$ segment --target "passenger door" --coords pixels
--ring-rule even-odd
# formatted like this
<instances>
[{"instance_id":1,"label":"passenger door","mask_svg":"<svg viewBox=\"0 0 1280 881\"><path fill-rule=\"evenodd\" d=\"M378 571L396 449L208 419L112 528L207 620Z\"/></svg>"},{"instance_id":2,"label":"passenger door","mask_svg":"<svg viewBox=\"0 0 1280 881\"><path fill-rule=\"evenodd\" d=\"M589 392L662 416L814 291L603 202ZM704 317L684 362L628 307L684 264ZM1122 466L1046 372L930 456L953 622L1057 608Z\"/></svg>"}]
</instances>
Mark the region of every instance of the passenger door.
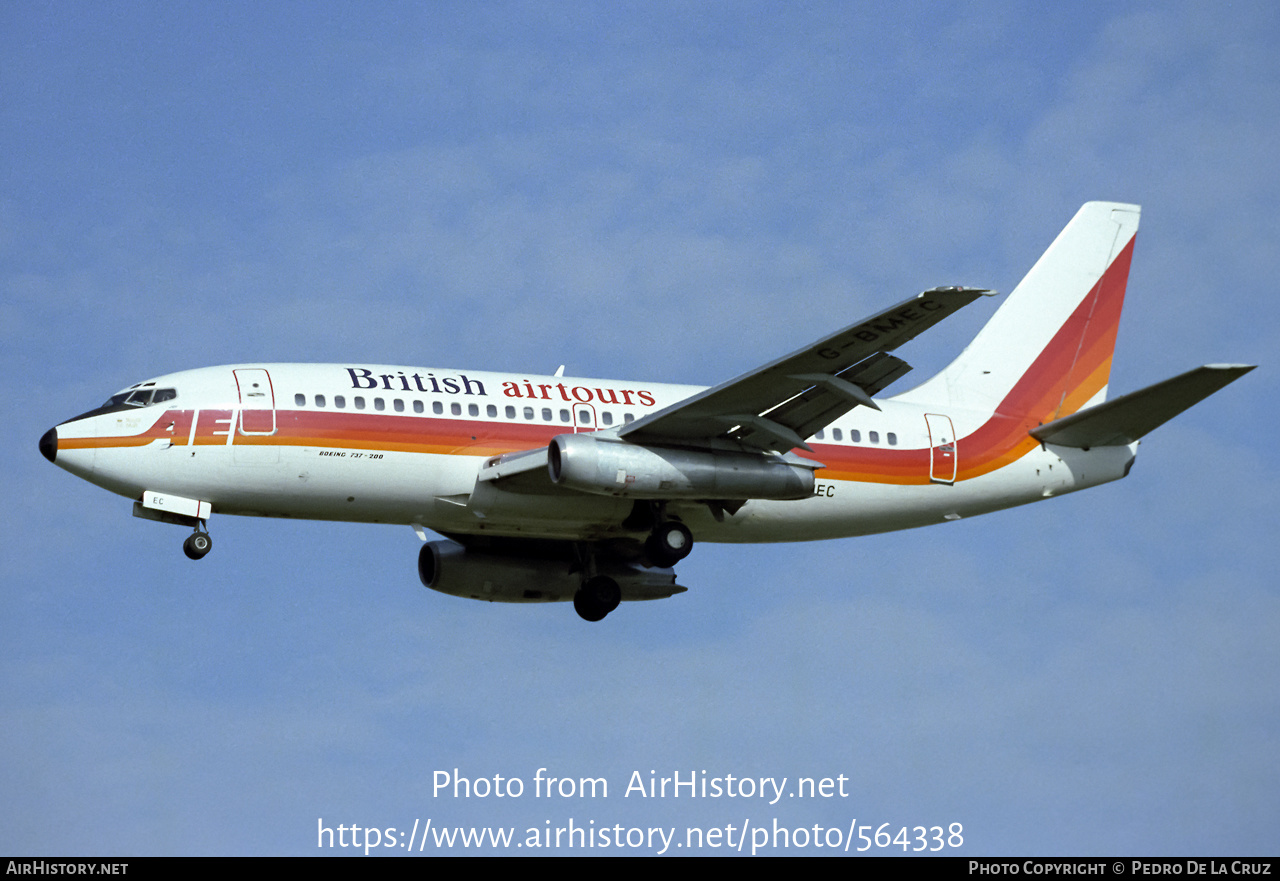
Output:
<instances>
[{"instance_id":1,"label":"passenger door","mask_svg":"<svg viewBox=\"0 0 1280 881\"><path fill-rule=\"evenodd\" d=\"M241 411L239 430L242 435L273 435L276 431L276 423L273 387L267 370L256 368L234 370L239 396Z\"/></svg>"},{"instance_id":2,"label":"passenger door","mask_svg":"<svg viewBox=\"0 0 1280 881\"><path fill-rule=\"evenodd\" d=\"M924 414L930 439L930 478L932 482L953 485L958 471L958 453L953 424L948 416L939 414Z\"/></svg>"}]
</instances>

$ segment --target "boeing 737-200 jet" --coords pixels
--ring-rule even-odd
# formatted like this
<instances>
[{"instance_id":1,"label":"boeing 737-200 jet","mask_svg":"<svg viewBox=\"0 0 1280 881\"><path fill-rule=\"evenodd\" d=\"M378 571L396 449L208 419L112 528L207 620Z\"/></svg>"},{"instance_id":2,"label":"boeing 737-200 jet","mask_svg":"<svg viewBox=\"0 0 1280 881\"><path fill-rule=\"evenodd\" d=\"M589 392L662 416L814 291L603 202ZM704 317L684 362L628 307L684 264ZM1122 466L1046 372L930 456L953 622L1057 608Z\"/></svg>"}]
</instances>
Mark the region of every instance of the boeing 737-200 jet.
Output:
<instances>
[{"instance_id":1,"label":"boeing 737-200 jet","mask_svg":"<svg viewBox=\"0 0 1280 881\"><path fill-rule=\"evenodd\" d=\"M197 560L211 549L207 521L212 513L411 525L423 541L417 568L425 586L453 595L500 602L572 601L582 618L600 621L623 600L658 599L682 592L672 568L699 542L779 542L857 536L956 520L1112 481L1127 475L1143 435L1253 368L1245 365L1210 364L1128 395L1107 400L1110 367L1139 217L1137 205L1086 203L957 360L923 384L891 398L876 397L911 368L891 352L988 291L962 287L933 288L712 389L627 381L357 364L249 364L187 370L132 385L97 408L48 430L38 445L46 458L74 474L134 501L134 515L193 528L183 550ZM426 541L428 528L447 540Z\"/></svg>"}]
</instances>

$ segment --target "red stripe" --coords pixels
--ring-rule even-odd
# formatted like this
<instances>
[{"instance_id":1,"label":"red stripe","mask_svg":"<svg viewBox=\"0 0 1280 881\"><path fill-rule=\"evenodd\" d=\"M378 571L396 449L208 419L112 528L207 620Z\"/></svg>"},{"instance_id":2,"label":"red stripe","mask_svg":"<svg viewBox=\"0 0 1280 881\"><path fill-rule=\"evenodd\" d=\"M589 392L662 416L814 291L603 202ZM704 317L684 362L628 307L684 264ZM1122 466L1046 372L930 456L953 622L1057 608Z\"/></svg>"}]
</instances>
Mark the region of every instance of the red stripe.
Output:
<instances>
[{"instance_id":1,"label":"red stripe","mask_svg":"<svg viewBox=\"0 0 1280 881\"><path fill-rule=\"evenodd\" d=\"M1017 459L1038 445L1026 432L1038 425L1076 410L1107 384L1134 244L1131 239L988 419L978 429L956 442L960 466L957 480L978 477ZM268 436L235 436L234 444L331 447L433 453L491 455L546 446L556 435L572 432L572 425L495 422L393 414L299 410L276 410L277 432ZM813 456L828 466L817 474L819 478L898 484L929 484L930 450L835 445L815 443ZM188 443L192 411L173 410L165 412L147 432L140 436L59 440L64 448L140 446L166 436L179 446ZM226 444L231 410L201 410L196 445Z\"/></svg>"}]
</instances>

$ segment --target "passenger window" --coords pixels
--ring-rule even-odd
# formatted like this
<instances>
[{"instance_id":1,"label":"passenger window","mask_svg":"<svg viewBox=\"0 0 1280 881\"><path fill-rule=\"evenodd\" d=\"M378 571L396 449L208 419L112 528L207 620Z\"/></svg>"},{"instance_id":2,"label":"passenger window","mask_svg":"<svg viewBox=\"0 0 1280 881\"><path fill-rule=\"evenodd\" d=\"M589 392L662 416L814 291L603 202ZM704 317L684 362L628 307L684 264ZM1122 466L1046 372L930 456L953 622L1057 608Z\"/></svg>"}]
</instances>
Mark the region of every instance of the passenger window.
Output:
<instances>
[{"instance_id":1,"label":"passenger window","mask_svg":"<svg viewBox=\"0 0 1280 881\"><path fill-rule=\"evenodd\" d=\"M507 419L516 419L516 407L508 405L505 409L505 415Z\"/></svg>"},{"instance_id":2,"label":"passenger window","mask_svg":"<svg viewBox=\"0 0 1280 881\"><path fill-rule=\"evenodd\" d=\"M413 403L413 410L415 413L422 414L424 411L424 406L423 402L419 400L415 400Z\"/></svg>"},{"instance_id":3,"label":"passenger window","mask_svg":"<svg viewBox=\"0 0 1280 881\"><path fill-rule=\"evenodd\" d=\"M400 399L395 399L393 403L394 410L397 412L404 412L404 402Z\"/></svg>"},{"instance_id":4,"label":"passenger window","mask_svg":"<svg viewBox=\"0 0 1280 881\"><path fill-rule=\"evenodd\" d=\"M486 413L488 417L496 417L498 412L496 405L489 404L486 408Z\"/></svg>"},{"instance_id":5,"label":"passenger window","mask_svg":"<svg viewBox=\"0 0 1280 881\"><path fill-rule=\"evenodd\" d=\"M345 408L345 397L341 395L336 395L334 399L335 407L340 409Z\"/></svg>"},{"instance_id":6,"label":"passenger window","mask_svg":"<svg viewBox=\"0 0 1280 881\"><path fill-rule=\"evenodd\" d=\"M374 409L377 411L383 411L385 408L385 403L383 399L379 397L374 399Z\"/></svg>"},{"instance_id":7,"label":"passenger window","mask_svg":"<svg viewBox=\"0 0 1280 881\"><path fill-rule=\"evenodd\" d=\"M468 405L468 414L474 417L479 415L479 410L478 405L473 403Z\"/></svg>"},{"instance_id":8,"label":"passenger window","mask_svg":"<svg viewBox=\"0 0 1280 881\"><path fill-rule=\"evenodd\" d=\"M821 440L825 439L825 434L823 429L819 429L814 435L815 439Z\"/></svg>"},{"instance_id":9,"label":"passenger window","mask_svg":"<svg viewBox=\"0 0 1280 881\"><path fill-rule=\"evenodd\" d=\"M295 406L304 407L306 402L306 398L304 394L298 393L295 396Z\"/></svg>"},{"instance_id":10,"label":"passenger window","mask_svg":"<svg viewBox=\"0 0 1280 881\"><path fill-rule=\"evenodd\" d=\"M439 401L434 401L432 407L433 405L433 413L437 415L442 415L444 411L442 403Z\"/></svg>"},{"instance_id":11,"label":"passenger window","mask_svg":"<svg viewBox=\"0 0 1280 881\"><path fill-rule=\"evenodd\" d=\"M324 395L319 395L319 394L315 396L315 406L323 409L326 405L326 400Z\"/></svg>"},{"instance_id":12,"label":"passenger window","mask_svg":"<svg viewBox=\"0 0 1280 881\"><path fill-rule=\"evenodd\" d=\"M860 443L861 439L860 430L850 430L850 438L851 442L856 443Z\"/></svg>"},{"instance_id":13,"label":"passenger window","mask_svg":"<svg viewBox=\"0 0 1280 881\"><path fill-rule=\"evenodd\" d=\"M563 423L569 423L571 419L570 411L566 409L562 409L560 412L560 421Z\"/></svg>"},{"instance_id":14,"label":"passenger window","mask_svg":"<svg viewBox=\"0 0 1280 881\"><path fill-rule=\"evenodd\" d=\"M842 430L838 428L834 428L832 434L834 441L842 441L843 437Z\"/></svg>"},{"instance_id":15,"label":"passenger window","mask_svg":"<svg viewBox=\"0 0 1280 881\"><path fill-rule=\"evenodd\" d=\"M627 412L624 416L624 424L630 423L630 422L634 421L634 416Z\"/></svg>"},{"instance_id":16,"label":"passenger window","mask_svg":"<svg viewBox=\"0 0 1280 881\"><path fill-rule=\"evenodd\" d=\"M875 444L879 444L879 436L878 432L874 431L870 431L868 434L870 443Z\"/></svg>"},{"instance_id":17,"label":"passenger window","mask_svg":"<svg viewBox=\"0 0 1280 881\"><path fill-rule=\"evenodd\" d=\"M590 411L584 409L579 412L579 424L586 425L590 425L592 421L592 416Z\"/></svg>"},{"instance_id":18,"label":"passenger window","mask_svg":"<svg viewBox=\"0 0 1280 881\"><path fill-rule=\"evenodd\" d=\"M549 408L543 408L542 413L542 419L547 422L551 422L553 418L552 414L552 410Z\"/></svg>"},{"instance_id":19,"label":"passenger window","mask_svg":"<svg viewBox=\"0 0 1280 881\"><path fill-rule=\"evenodd\" d=\"M357 396L353 398L353 402L355 409L359 410L363 410L365 407L365 399L361 396Z\"/></svg>"},{"instance_id":20,"label":"passenger window","mask_svg":"<svg viewBox=\"0 0 1280 881\"><path fill-rule=\"evenodd\" d=\"M526 420L533 420L535 417L535 413L534 408L527 406L523 408L523 418Z\"/></svg>"},{"instance_id":21,"label":"passenger window","mask_svg":"<svg viewBox=\"0 0 1280 881\"><path fill-rule=\"evenodd\" d=\"M450 408L451 414L456 416L461 415L461 404L454 402L456 403L452 403Z\"/></svg>"},{"instance_id":22,"label":"passenger window","mask_svg":"<svg viewBox=\"0 0 1280 881\"><path fill-rule=\"evenodd\" d=\"M603 424L607 426L612 425L613 419L611 412L605 410L602 414L602 418Z\"/></svg>"},{"instance_id":23,"label":"passenger window","mask_svg":"<svg viewBox=\"0 0 1280 881\"><path fill-rule=\"evenodd\" d=\"M889 445L897 445L897 437L895 433L891 432L887 434L887 440Z\"/></svg>"}]
</instances>

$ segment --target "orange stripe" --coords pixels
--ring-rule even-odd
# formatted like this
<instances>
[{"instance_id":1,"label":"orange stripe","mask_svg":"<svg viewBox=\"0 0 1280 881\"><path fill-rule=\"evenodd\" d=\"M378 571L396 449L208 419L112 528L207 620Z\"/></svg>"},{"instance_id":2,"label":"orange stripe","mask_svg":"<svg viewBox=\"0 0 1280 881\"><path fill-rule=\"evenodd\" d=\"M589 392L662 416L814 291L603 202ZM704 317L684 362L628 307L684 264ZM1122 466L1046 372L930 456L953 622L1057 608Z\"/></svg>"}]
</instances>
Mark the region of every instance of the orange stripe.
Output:
<instances>
[{"instance_id":1,"label":"orange stripe","mask_svg":"<svg viewBox=\"0 0 1280 881\"><path fill-rule=\"evenodd\" d=\"M1108 382L1133 245L1131 240L996 409L996 413L969 435L956 440L957 481L976 478L1010 464L1036 448L1038 442L1027 433L1033 427L1084 407ZM236 435L232 445L316 447L445 455L489 456L529 449L549 443L554 436L572 431L572 426L499 423L395 414L277 410L275 435ZM930 484L930 448L898 449L814 444L813 457L827 465L815 475L821 479L900 485ZM192 411L167 411L141 436L59 439L60 449L127 448L144 446L159 438L172 439L175 445L187 444ZM228 424L233 410L201 410L196 446L227 445Z\"/></svg>"}]
</instances>

